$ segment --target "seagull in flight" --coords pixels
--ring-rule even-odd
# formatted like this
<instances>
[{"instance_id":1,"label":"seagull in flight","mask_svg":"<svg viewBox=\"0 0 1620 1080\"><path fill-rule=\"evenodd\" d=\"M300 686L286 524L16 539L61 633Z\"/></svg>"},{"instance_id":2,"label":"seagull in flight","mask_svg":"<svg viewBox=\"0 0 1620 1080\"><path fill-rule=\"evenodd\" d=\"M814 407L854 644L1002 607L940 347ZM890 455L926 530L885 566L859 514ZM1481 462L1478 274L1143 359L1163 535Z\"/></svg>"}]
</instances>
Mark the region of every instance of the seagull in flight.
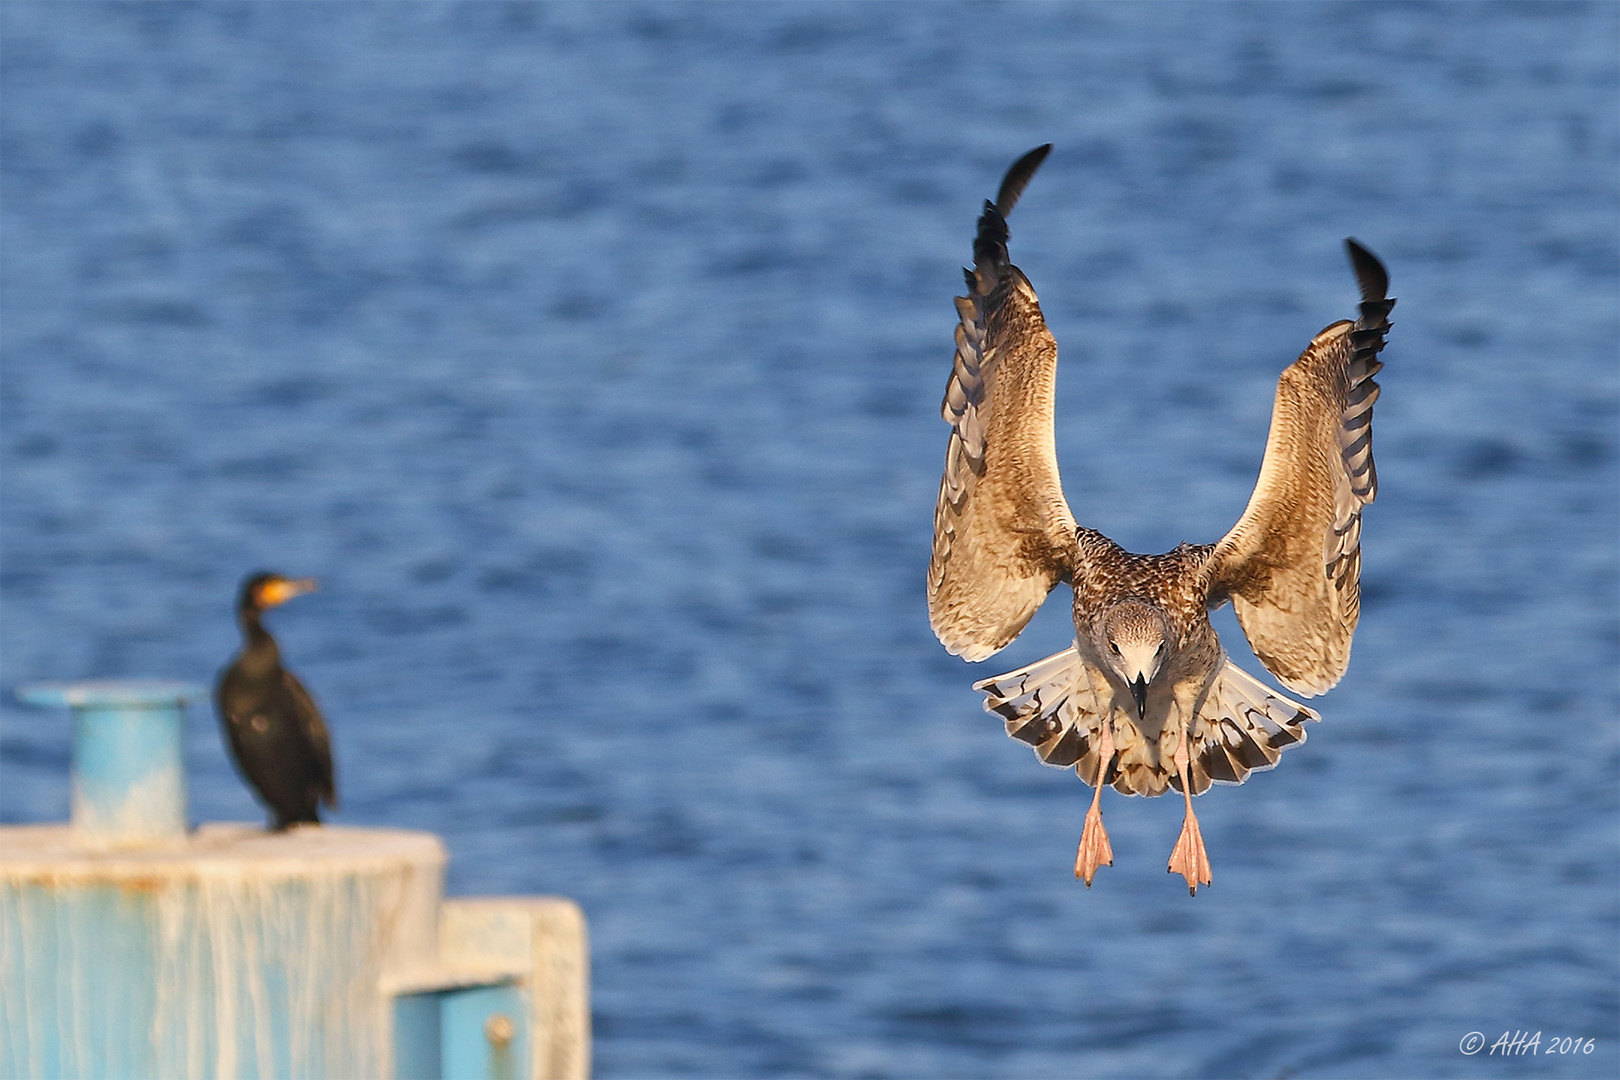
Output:
<instances>
[{"instance_id":1,"label":"seagull in flight","mask_svg":"<svg viewBox=\"0 0 1620 1080\"><path fill-rule=\"evenodd\" d=\"M1185 797L1184 823L1167 868L1185 878L1191 894L1213 878L1191 799L1214 783L1241 784L1253 770L1273 767L1283 749L1305 740L1304 723L1321 717L1231 663L1209 621L1209 613L1230 602L1255 655L1286 688L1306 697L1326 692L1344 675L1358 618L1361 512L1378 491L1371 446L1371 419L1392 299L1380 260L1353 239L1344 241L1361 296L1357 319L1337 321L1320 331L1280 377L1258 482L1238 522L1214 544L1182 544L1163 555L1134 554L1076 521L1060 487L1053 431L1056 347L1029 279L1009 260L1007 216L1051 148L1048 143L1018 159L979 218L966 296L957 298L956 354L941 410L951 429L937 506L927 593L931 627L948 652L980 662L1012 642L1059 581L1072 586L1075 639L1071 647L1026 667L975 683L1012 737L1031 745L1045 764L1074 769L1095 790L1085 820L1074 872L1089 888L1099 867L1114 860L1099 808L1102 788L1151 797L1173 788Z\"/></svg>"}]
</instances>

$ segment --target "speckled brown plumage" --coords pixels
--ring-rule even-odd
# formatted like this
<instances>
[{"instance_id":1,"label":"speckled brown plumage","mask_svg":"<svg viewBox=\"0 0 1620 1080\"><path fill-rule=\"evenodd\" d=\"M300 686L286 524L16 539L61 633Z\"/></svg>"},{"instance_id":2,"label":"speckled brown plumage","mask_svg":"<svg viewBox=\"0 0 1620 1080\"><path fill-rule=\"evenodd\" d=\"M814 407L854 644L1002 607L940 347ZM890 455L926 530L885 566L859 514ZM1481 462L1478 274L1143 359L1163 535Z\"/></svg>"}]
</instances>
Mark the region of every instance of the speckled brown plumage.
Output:
<instances>
[{"instance_id":1,"label":"speckled brown plumage","mask_svg":"<svg viewBox=\"0 0 1620 1080\"><path fill-rule=\"evenodd\" d=\"M1132 554L1075 521L1062 494L1052 432L1057 345L1046 327L1034 288L1008 256L1006 216L1050 149L1042 146L1016 162L980 219L966 296L957 299L956 357L941 410L951 429L938 502L928 585L930 623L947 650L975 662L991 656L1016 637L1059 581L1074 586L1075 645L1023 669L979 682L987 707L1048 764L1074 768L1084 781L1150 797L1175 787L1187 800L1187 820L1170 867L1193 886L1210 878L1190 800L1215 782L1240 783L1254 770L1272 767L1282 749L1305 740L1304 723L1319 716L1230 664L1209 621L1209 612L1230 601L1258 658L1286 687L1309 696L1326 691L1344 675L1359 614L1360 515L1377 494L1371 448L1371 415L1391 300L1382 264L1352 239L1345 242L1362 295L1358 320L1329 324L1279 378L1267 448L1254 492L1239 522L1215 544L1184 545L1161 555ZM1086 879L1112 857L1094 799L1075 872Z\"/></svg>"}]
</instances>

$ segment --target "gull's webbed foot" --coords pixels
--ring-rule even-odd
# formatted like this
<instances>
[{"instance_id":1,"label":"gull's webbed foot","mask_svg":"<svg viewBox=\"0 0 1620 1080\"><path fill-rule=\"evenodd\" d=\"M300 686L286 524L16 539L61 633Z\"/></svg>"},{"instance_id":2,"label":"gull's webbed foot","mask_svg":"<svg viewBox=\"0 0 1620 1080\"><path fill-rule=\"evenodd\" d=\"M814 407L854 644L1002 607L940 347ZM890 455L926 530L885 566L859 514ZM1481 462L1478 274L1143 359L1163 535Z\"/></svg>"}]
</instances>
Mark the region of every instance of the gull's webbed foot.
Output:
<instances>
[{"instance_id":1,"label":"gull's webbed foot","mask_svg":"<svg viewBox=\"0 0 1620 1080\"><path fill-rule=\"evenodd\" d=\"M1195 895L1198 884L1208 885L1212 883L1210 864L1193 807L1189 776L1190 759L1187 728L1183 727L1173 759L1177 769L1185 802L1185 813L1183 827L1168 864L1168 872L1182 874L1187 882L1190 895Z\"/></svg>"},{"instance_id":2,"label":"gull's webbed foot","mask_svg":"<svg viewBox=\"0 0 1620 1080\"><path fill-rule=\"evenodd\" d=\"M1187 882L1190 895L1195 895L1198 884L1208 885L1212 883L1210 864L1197 820L1189 805L1180 835L1170 858L1167 872L1183 875Z\"/></svg>"},{"instance_id":3,"label":"gull's webbed foot","mask_svg":"<svg viewBox=\"0 0 1620 1080\"><path fill-rule=\"evenodd\" d=\"M1089 889L1098 867L1113 864L1113 855L1110 842L1095 798L1087 814L1075 864L1075 876L1083 881Z\"/></svg>"},{"instance_id":4,"label":"gull's webbed foot","mask_svg":"<svg viewBox=\"0 0 1620 1080\"><path fill-rule=\"evenodd\" d=\"M1075 876L1084 881L1089 890L1097 869L1103 865L1113 865L1113 854L1100 811L1100 798L1115 750L1111 723L1105 721L1098 735L1096 748L1098 755L1098 767L1093 781L1094 793L1085 822L1075 866Z\"/></svg>"}]
</instances>

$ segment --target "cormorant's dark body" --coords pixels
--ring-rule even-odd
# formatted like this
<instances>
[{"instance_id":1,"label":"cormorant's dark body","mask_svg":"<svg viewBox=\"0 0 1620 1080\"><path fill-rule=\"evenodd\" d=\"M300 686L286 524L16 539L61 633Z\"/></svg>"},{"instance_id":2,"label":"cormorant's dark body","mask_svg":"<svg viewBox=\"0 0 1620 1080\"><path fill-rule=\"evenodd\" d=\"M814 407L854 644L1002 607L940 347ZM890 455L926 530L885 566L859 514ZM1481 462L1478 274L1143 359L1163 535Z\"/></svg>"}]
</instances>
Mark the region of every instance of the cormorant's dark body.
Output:
<instances>
[{"instance_id":1,"label":"cormorant's dark body","mask_svg":"<svg viewBox=\"0 0 1620 1080\"><path fill-rule=\"evenodd\" d=\"M319 823L318 804L335 807L337 801L329 739L323 719L312 697L296 677L281 666L278 645L261 623L263 609L310 587L262 572L245 580L236 610L244 638L243 648L221 675L216 688L216 703L231 754L240 772L271 812L273 829L282 830L296 823ZM267 598L266 587L278 590Z\"/></svg>"}]
</instances>

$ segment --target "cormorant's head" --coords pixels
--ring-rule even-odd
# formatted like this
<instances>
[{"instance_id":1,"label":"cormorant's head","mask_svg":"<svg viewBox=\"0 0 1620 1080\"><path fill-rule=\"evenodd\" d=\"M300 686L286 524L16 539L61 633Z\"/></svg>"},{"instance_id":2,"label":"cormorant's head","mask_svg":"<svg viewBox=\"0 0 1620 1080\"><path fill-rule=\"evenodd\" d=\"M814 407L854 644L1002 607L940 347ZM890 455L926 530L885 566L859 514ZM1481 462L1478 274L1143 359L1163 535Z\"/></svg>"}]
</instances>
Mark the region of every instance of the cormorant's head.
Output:
<instances>
[{"instance_id":1,"label":"cormorant's head","mask_svg":"<svg viewBox=\"0 0 1620 1080\"><path fill-rule=\"evenodd\" d=\"M1140 720L1145 718L1146 688L1160 671L1168 652L1169 626L1164 614L1159 608L1140 600L1132 599L1115 604L1105 614L1100 625L1099 651L1124 683L1130 687Z\"/></svg>"},{"instance_id":2,"label":"cormorant's head","mask_svg":"<svg viewBox=\"0 0 1620 1080\"><path fill-rule=\"evenodd\" d=\"M251 575L244 581L238 603L239 610L262 611L279 605L296 596L317 590L318 583L314 578L290 579L278 574L262 571Z\"/></svg>"}]
</instances>

